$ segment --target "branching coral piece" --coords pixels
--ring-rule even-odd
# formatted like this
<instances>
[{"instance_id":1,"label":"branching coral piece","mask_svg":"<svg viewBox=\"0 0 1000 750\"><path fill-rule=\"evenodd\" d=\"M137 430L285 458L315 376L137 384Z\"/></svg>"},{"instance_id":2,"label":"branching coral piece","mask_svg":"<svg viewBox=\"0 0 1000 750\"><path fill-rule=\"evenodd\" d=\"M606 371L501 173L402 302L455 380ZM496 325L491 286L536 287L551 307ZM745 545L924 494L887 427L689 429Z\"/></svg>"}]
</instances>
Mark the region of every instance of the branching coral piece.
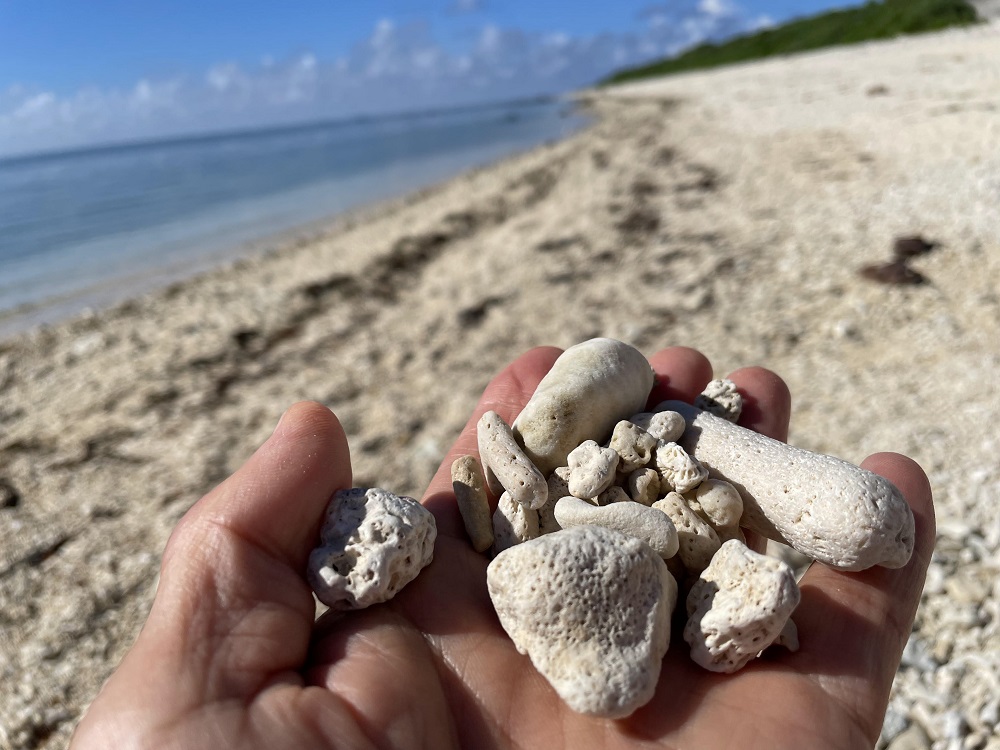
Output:
<instances>
[{"instance_id":1,"label":"branching coral piece","mask_svg":"<svg viewBox=\"0 0 1000 750\"><path fill-rule=\"evenodd\" d=\"M744 506L742 525L769 538L783 542L811 558L840 570L859 571L877 565L900 568L910 559L915 538L914 517L902 494L889 480L840 459L793 447L699 410L682 402L670 402L672 408L683 414L689 425L681 441L684 448L711 470L712 476L732 483L740 491Z\"/></svg>"},{"instance_id":2,"label":"branching coral piece","mask_svg":"<svg viewBox=\"0 0 1000 750\"><path fill-rule=\"evenodd\" d=\"M547 498L547 486L545 478L526 455L514 438L511 429L495 411L487 411L480 419L477 425L477 437L480 456L485 467L494 474L499 482L515 501L529 509L537 509L543 505Z\"/></svg>"}]
</instances>

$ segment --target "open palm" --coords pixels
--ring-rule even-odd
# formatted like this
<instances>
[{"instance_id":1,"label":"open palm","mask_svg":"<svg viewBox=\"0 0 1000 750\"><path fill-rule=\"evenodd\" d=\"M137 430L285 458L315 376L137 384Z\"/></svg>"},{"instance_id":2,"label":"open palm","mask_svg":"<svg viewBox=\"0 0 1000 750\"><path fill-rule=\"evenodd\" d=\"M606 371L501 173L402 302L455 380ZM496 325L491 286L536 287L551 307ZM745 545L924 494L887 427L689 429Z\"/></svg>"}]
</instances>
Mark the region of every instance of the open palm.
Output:
<instances>
[{"instance_id":1,"label":"open palm","mask_svg":"<svg viewBox=\"0 0 1000 750\"><path fill-rule=\"evenodd\" d=\"M238 472L196 504L180 522L165 551L157 596L139 639L89 710L74 736L73 748L260 748L465 747L871 748L878 736L891 682L914 616L935 535L929 484L917 464L899 455L870 456L864 466L891 479L903 491L917 518L917 540L913 558L904 569L843 574L814 565L802 582L802 600L794 616L803 648L795 654L767 655L731 677L705 672L690 661L676 626L653 701L625 720L596 719L571 712L502 631L486 591L486 560L467 543L451 490L449 466L456 456L475 451L475 421L489 408L511 421L560 352L547 348L529 351L496 377L421 501L435 513L439 531L433 563L391 602L356 613L314 619L314 604L303 573L326 503L335 490L352 486L347 440L335 416L319 404L297 404L286 413L272 436ZM790 409L787 388L768 370L748 368L731 374L746 398L743 425L784 440ZM673 347L650 358L658 379L651 402L666 398L692 400L712 376L709 361L693 350Z\"/></svg>"}]
</instances>

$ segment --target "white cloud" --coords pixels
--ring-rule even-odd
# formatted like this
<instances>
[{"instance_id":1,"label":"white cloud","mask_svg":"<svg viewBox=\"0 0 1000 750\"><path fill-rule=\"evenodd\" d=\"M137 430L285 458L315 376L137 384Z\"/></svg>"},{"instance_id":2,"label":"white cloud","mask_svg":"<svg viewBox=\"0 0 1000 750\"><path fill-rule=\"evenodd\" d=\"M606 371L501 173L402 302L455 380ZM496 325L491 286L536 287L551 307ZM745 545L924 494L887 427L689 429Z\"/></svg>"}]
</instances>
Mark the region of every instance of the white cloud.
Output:
<instances>
[{"instance_id":1,"label":"white cloud","mask_svg":"<svg viewBox=\"0 0 1000 750\"><path fill-rule=\"evenodd\" d=\"M719 18L726 17L738 14L738 10L732 3L727 0L699 0L698 5L698 9L703 13L712 18Z\"/></svg>"},{"instance_id":2,"label":"white cloud","mask_svg":"<svg viewBox=\"0 0 1000 750\"><path fill-rule=\"evenodd\" d=\"M43 92L30 97L21 103L12 113L13 118L18 119L27 119L43 115L52 109L56 104L56 97L50 92Z\"/></svg>"},{"instance_id":3,"label":"white cloud","mask_svg":"<svg viewBox=\"0 0 1000 750\"><path fill-rule=\"evenodd\" d=\"M205 78L207 83L210 88L221 93L225 93L237 85L239 80L242 76L238 66L234 63L227 63L215 66L208 71Z\"/></svg>"},{"instance_id":4,"label":"white cloud","mask_svg":"<svg viewBox=\"0 0 1000 750\"><path fill-rule=\"evenodd\" d=\"M449 7L449 11L460 14L464 14L471 13L483 10L486 6L485 0L455 0Z\"/></svg>"},{"instance_id":5,"label":"white cloud","mask_svg":"<svg viewBox=\"0 0 1000 750\"><path fill-rule=\"evenodd\" d=\"M535 33L487 24L460 50L449 49L436 41L427 22L397 23L386 17L376 22L370 35L346 54L326 61L309 52L282 61L264 55L256 67L221 61L200 75L167 79L143 78L126 90L89 88L67 96L16 84L0 91L0 142L8 153L218 129L236 128L427 107L437 107L563 91L587 85L616 69L665 55L701 41L756 28L770 23L766 16L751 17L730 0L676 0L665 5L650 6L640 14L641 24L635 32L581 37L558 31ZM465 10L481 7L480 2L467 2Z\"/></svg>"}]
</instances>

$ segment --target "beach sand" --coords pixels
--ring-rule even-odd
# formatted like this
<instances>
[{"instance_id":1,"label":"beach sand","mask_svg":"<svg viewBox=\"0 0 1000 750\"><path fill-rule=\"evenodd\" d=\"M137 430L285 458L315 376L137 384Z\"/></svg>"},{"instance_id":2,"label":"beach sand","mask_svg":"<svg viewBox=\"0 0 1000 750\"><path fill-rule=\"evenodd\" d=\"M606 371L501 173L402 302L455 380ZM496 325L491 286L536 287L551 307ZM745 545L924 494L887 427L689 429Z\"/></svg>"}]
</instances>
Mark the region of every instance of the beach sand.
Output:
<instances>
[{"instance_id":1,"label":"beach sand","mask_svg":"<svg viewBox=\"0 0 1000 750\"><path fill-rule=\"evenodd\" d=\"M194 501L240 465L266 437L289 404L313 398L336 410L350 438L357 485L378 485L418 496L491 376L525 349L540 344L566 346L597 335L623 338L648 354L674 343L699 347L721 374L749 363L767 366L785 377L793 393L792 443L859 462L872 451L895 450L917 458L932 479L939 518L938 544L915 630L894 687L884 734L937 747L997 748L1000 641L1000 391L1000 24L663 79L586 95L599 120L583 133L340 222L320 234L96 313L0 342L0 672L0 747L62 747L78 717L135 638L155 591L159 556L174 524ZM894 237L918 234L940 245L911 264L927 281L916 286L888 286L860 277L857 268L890 259Z\"/></svg>"}]
</instances>

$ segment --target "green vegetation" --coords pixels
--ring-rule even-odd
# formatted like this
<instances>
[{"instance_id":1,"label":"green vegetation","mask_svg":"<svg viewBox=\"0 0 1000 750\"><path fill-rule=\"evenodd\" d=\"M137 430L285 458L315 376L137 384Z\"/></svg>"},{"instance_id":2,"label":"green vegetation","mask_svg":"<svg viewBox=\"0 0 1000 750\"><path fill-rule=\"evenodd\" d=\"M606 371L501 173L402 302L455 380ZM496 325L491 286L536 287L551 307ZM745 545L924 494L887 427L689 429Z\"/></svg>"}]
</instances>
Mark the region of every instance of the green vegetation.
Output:
<instances>
[{"instance_id":1,"label":"green vegetation","mask_svg":"<svg viewBox=\"0 0 1000 750\"><path fill-rule=\"evenodd\" d=\"M621 71L602 81L602 85L713 67L832 46L937 30L952 26L962 26L976 23L979 19L975 10L966 0L884 0L884 2L870 2L862 6L835 11L800 19L775 27L720 43L706 43L693 48L677 56L643 66Z\"/></svg>"}]
</instances>

